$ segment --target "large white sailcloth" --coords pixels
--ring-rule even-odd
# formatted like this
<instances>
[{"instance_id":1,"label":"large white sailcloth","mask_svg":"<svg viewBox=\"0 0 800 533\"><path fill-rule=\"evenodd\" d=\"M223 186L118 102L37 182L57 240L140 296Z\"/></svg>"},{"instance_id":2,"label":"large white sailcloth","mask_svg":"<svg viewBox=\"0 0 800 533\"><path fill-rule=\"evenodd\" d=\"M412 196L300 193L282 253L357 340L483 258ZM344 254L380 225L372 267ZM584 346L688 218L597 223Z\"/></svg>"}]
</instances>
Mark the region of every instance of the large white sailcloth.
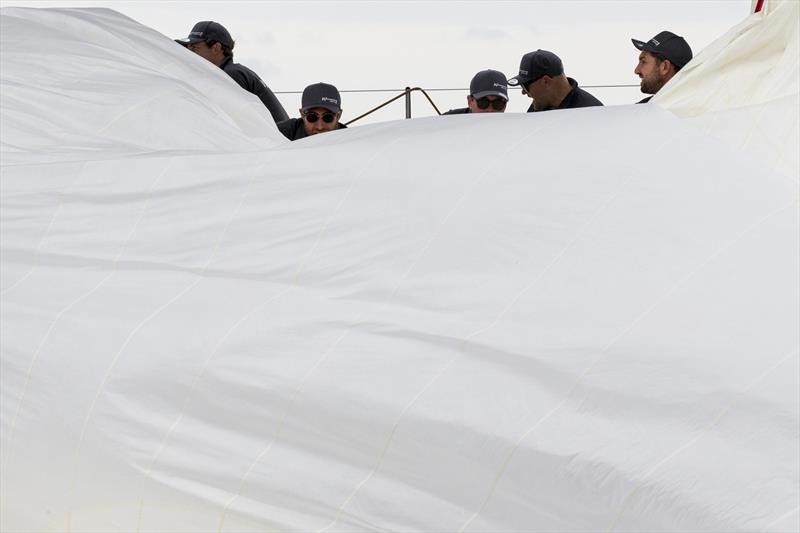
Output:
<instances>
[{"instance_id":1,"label":"large white sailcloth","mask_svg":"<svg viewBox=\"0 0 800 533\"><path fill-rule=\"evenodd\" d=\"M0 387L0 530L39 532L451 531L484 532L797 531L800 527L800 226L797 166L785 150L749 149L755 108L796 136L798 85L771 98L757 83L740 87L737 106L706 110L693 104L719 89L715 60L737 69L727 47L699 54L710 74L676 78L654 104L487 116L458 116L389 122L285 142L258 101L218 69L159 34L109 10L3 9L0 21ZM764 52L772 80L797 67L797 2L787 2L750 17L735 42L772 32L794 63ZM795 30L784 31L787 11Z\"/></svg>"}]
</instances>

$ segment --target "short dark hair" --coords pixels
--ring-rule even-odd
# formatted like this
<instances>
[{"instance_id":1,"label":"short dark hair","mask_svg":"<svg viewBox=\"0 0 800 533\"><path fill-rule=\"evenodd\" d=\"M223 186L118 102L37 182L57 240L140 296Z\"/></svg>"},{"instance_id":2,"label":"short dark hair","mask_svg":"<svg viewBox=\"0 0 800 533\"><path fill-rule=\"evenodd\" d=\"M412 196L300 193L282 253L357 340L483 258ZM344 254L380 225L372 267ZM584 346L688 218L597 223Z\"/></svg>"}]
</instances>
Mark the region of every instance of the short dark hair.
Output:
<instances>
[{"instance_id":1,"label":"short dark hair","mask_svg":"<svg viewBox=\"0 0 800 533\"><path fill-rule=\"evenodd\" d=\"M670 61L670 64L674 67L676 72L682 69L680 68L683 68L679 66L664 56L658 53L652 52L647 52L649 53L656 59L657 65L659 65L664 61Z\"/></svg>"},{"instance_id":2,"label":"short dark hair","mask_svg":"<svg viewBox=\"0 0 800 533\"><path fill-rule=\"evenodd\" d=\"M233 57L233 49L235 45L235 40L230 47L220 42L221 48L222 48L223 56L228 57ZM207 43L210 48L212 46L220 41L208 41Z\"/></svg>"}]
</instances>

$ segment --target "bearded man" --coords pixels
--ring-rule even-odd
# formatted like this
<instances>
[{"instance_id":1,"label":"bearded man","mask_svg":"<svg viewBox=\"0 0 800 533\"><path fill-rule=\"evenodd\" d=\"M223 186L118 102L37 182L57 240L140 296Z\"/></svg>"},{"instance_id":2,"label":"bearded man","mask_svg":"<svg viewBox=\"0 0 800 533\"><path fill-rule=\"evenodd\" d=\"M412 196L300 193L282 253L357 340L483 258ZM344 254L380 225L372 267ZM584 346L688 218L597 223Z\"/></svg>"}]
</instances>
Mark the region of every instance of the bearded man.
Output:
<instances>
[{"instance_id":1,"label":"bearded man","mask_svg":"<svg viewBox=\"0 0 800 533\"><path fill-rule=\"evenodd\" d=\"M684 38L668 31L662 31L647 42L632 39L633 44L640 52L639 61L634 71L640 78L640 88L642 93L651 95L636 103L646 103L679 71L693 58L692 50Z\"/></svg>"}]
</instances>

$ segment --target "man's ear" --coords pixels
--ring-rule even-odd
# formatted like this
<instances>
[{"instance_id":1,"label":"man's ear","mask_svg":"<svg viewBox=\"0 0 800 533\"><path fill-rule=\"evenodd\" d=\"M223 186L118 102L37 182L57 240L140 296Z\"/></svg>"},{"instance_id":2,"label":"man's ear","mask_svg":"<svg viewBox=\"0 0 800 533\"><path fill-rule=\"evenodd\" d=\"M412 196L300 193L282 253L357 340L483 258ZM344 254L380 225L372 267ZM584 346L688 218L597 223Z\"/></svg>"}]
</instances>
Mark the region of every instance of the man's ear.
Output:
<instances>
[{"instance_id":1,"label":"man's ear","mask_svg":"<svg viewBox=\"0 0 800 533\"><path fill-rule=\"evenodd\" d=\"M215 42L212 47L212 49L215 54L222 53L222 44L219 42Z\"/></svg>"},{"instance_id":2,"label":"man's ear","mask_svg":"<svg viewBox=\"0 0 800 533\"><path fill-rule=\"evenodd\" d=\"M467 100L468 108L471 105L474 99L472 96L473 95L467 95Z\"/></svg>"},{"instance_id":3,"label":"man's ear","mask_svg":"<svg viewBox=\"0 0 800 533\"><path fill-rule=\"evenodd\" d=\"M677 70L672 62L668 59L663 59L658 66L660 73L664 76L670 74L674 74Z\"/></svg>"}]
</instances>

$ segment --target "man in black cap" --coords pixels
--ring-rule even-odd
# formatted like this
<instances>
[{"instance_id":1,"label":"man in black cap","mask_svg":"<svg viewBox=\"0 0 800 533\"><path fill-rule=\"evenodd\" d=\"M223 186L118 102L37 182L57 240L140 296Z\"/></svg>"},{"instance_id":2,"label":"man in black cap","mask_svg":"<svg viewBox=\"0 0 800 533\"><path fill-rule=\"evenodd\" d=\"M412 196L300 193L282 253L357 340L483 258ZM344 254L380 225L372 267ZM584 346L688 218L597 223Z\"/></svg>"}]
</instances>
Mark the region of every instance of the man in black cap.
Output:
<instances>
[{"instance_id":1,"label":"man in black cap","mask_svg":"<svg viewBox=\"0 0 800 533\"><path fill-rule=\"evenodd\" d=\"M471 113L504 113L508 100L506 76L500 71L488 69L478 72L472 79L470 83L470 93L467 97L468 107L449 110L444 115L462 114Z\"/></svg>"},{"instance_id":2,"label":"man in black cap","mask_svg":"<svg viewBox=\"0 0 800 533\"><path fill-rule=\"evenodd\" d=\"M641 92L651 95L636 103L646 103L682 68L693 58L692 51L685 39L668 31L662 31L647 42L632 39L633 45L640 51L639 60L634 72L641 80L640 84Z\"/></svg>"},{"instance_id":3,"label":"man in black cap","mask_svg":"<svg viewBox=\"0 0 800 533\"><path fill-rule=\"evenodd\" d=\"M294 141L308 136L345 128L339 121L342 112L340 95L336 87L329 84L320 82L306 87L302 95L300 113L302 117L285 120L277 124L279 131L290 140Z\"/></svg>"},{"instance_id":4,"label":"man in black cap","mask_svg":"<svg viewBox=\"0 0 800 533\"><path fill-rule=\"evenodd\" d=\"M283 107L273 93L257 74L245 66L233 62L233 50L235 43L230 34L225 27L215 21L200 21L193 27L187 38L175 40L180 44L221 68L245 90L259 97L272 116L273 120L278 122L289 118Z\"/></svg>"},{"instance_id":5,"label":"man in black cap","mask_svg":"<svg viewBox=\"0 0 800 533\"><path fill-rule=\"evenodd\" d=\"M527 112L534 112L558 109L576 108L603 105L597 98L579 87L577 81L565 76L562 61L558 56L551 52L540 49L526 54L521 59L519 72L517 76L508 80L508 85L519 86L525 94L534 100Z\"/></svg>"}]
</instances>

